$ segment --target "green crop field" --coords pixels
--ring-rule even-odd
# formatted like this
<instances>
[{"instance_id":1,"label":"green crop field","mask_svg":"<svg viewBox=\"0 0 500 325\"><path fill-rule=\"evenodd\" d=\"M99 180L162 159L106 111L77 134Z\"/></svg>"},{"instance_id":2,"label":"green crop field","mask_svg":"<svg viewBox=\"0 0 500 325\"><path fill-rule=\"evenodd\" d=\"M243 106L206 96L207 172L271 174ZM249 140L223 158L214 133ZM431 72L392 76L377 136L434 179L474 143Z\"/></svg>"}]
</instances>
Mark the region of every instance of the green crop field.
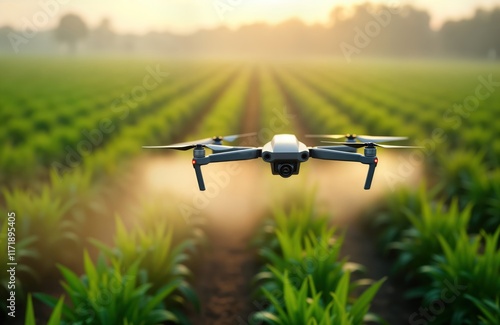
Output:
<instances>
[{"instance_id":1,"label":"green crop field","mask_svg":"<svg viewBox=\"0 0 500 325\"><path fill-rule=\"evenodd\" d=\"M18 319L33 324L51 319L52 323L123 324L193 323L217 307L211 296L224 298L224 289L211 293L208 274L230 266L233 255L213 263L207 272L206 255L222 241L232 239L217 238L217 227L233 233L243 251L251 244L254 267L230 272L227 282L243 276L241 301L228 301L248 314L231 316L233 323L300 324L359 324L391 315L390 306L376 302L384 286L401 283L397 291L408 298L410 313L403 317L412 324L496 324L500 316L500 97L500 66L496 63L454 61L368 60L350 64L335 60L284 62L120 59L3 57L0 61L0 153L1 265L17 261L16 292ZM234 215L235 221L213 217L218 210L190 207L195 218L185 219L174 196L186 184L196 190L192 170L188 177L174 177L178 158L189 168L191 155L144 151L140 146L167 144L212 136L256 131L252 145L263 145L275 133L295 133L302 142L305 135L346 133L409 136L408 144L423 147L401 154L400 168L375 176L373 187L385 185L383 196L374 204L362 204L362 216L356 219L369 229L364 239L375 247L387 271L384 277L366 281L372 266L355 256L346 257L340 253L347 240L341 226L331 223L338 211L323 212L315 208L314 189L269 209L284 187L293 193L304 189L299 183L270 183L258 177L270 167L259 162L255 169L247 169L205 198L219 205L232 204L226 215ZM156 182L170 183L168 190L154 197L141 187L142 177L135 172L162 158L162 167L172 162L172 179L156 174ZM2 301L12 296L9 272L0 275ZM360 187L358 199L365 202L361 184L332 184L332 197L341 192L343 186ZM15 228L15 255L9 253L7 235ZM229 228L238 222L238 215L252 215L250 224ZM418 183L408 183L414 169L422 169ZM328 171L321 177L335 179L336 171ZM2 303L2 320L11 311ZM443 294L452 282L456 286L449 295ZM384 149L379 149L380 165L384 164ZM246 186L251 194L237 196ZM419 308L430 308L428 317ZM204 169L208 180L211 166ZM312 146L321 142L305 141Z\"/></svg>"}]
</instances>

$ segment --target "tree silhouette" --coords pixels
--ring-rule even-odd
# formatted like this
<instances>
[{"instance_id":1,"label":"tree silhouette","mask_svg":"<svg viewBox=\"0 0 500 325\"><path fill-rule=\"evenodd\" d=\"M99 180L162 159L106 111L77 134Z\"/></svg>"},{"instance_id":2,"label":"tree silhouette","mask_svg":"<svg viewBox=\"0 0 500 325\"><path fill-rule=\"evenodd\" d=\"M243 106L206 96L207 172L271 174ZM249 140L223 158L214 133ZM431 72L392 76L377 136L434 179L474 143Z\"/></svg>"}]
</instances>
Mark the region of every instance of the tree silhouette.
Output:
<instances>
[{"instance_id":1,"label":"tree silhouette","mask_svg":"<svg viewBox=\"0 0 500 325\"><path fill-rule=\"evenodd\" d=\"M58 26L55 30L55 35L58 40L63 43L67 43L69 48L70 53L74 53L76 50L76 44L88 34L88 29L85 23L80 17L75 14L65 14L61 19Z\"/></svg>"},{"instance_id":2,"label":"tree silhouette","mask_svg":"<svg viewBox=\"0 0 500 325\"><path fill-rule=\"evenodd\" d=\"M443 40L443 44L448 54L455 54L472 57L485 57L490 53L500 53L500 38L498 37L500 30L500 8L495 8L489 11L477 9L474 17L457 21L449 21L444 24L440 32L441 39Z\"/></svg>"}]
</instances>

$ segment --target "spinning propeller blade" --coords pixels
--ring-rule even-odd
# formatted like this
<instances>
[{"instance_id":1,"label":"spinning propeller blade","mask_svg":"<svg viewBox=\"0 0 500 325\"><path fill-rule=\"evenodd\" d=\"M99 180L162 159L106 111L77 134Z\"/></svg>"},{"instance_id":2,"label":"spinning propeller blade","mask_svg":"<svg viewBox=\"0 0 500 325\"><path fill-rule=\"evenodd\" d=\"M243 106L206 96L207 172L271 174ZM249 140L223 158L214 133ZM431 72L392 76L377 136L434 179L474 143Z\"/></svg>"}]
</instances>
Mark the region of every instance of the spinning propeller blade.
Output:
<instances>
[{"instance_id":1,"label":"spinning propeller blade","mask_svg":"<svg viewBox=\"0 0 500 325\"><path fill-rule=\"evenodd\" d=\"M184 150L188 150L193 148L196 147L196 144L191 144L187 143L185 144L168 145L160 146L142 146L142 148L147 149L165 149Z\"/></svg>"},{"instance_id":2,"label":"spinning propeller blade","mask_svg":"<svg viewBox=\"0 0 500 325\"><path fill-rule=\"evenodd\" d=\"M407 140L408 138L409 137L399 136L375 136L363 135L359 135L355 137L362 142L369 142L374 143L385 142L396 141Z\"/></svg>"},{"instance_id":3,"label":"spinning propeller blade","mask_svg":"<svg viewBox=\"0 0 500 325\"><path fill-rule=\"evenodd\" d=\"M395 145L387 145L375 144L376 146L384 148L401 149L405 149L409 148L410 149L416 149L423 148L425 147L419 146L413 146Z\"/></svg>"},{"instance_id":4,"label":"spinning propeller blade","mask_svg":"<svg viewBox=\"0 0 500 325\"><path fill-rule=\"evenodd\" d=\"M231 146L219 145L208 144L203 146L210 149L215 153L218 153L232 151L240 150L245 149L250 149L254 147Z\"/></svg>"},{"instance_id":5,"label":"spinning propeller blade","mask_svg":"<svg viewBox=\"0 0 500 325\"><path fill-rule=\"evenodd\" d=\"M309 135L305 135L305 137L310 138L322 138L339 139L346 138L349 136L345 134L328 135L324 134L313 135L315 134L307 134Z\"/></svg>"},{"instance_id":6,"label":"spinning propeller blade","mask_svg":"<svg viewBox=\"0 0 500 325\"><path fill-rule=\"evenodd\" d=\"M194 148L199 145L203 146L208 147L208 145L220 145L221 141L226 141L231 142L239 138L246 137L254 136L258 133L247 133L243 134L238 134L226 136L218 136L207 138L186 142L169 145L159 146L144 146L141 148L150 149L163 149L184 150L182 151L188 150ZM224 148L219 148L215 150L221 151L225 151Z\"/></svg>"},{"instance_id":7,"label":"spinning propeller blade","mask_svg":"<svg viewBox=\"0 0 500 325\"><path fill-rule=\"evenodd\" d=\"M424 147L418 146L408 146L396 145L398 146L392 145L383 145L371 142L362 143L344 142L323 141L321 142L327 143L343 145L349 146L355 148L368 147L372 147L374 146L383 148L402 149L411 149L422 148Z\"/></svg>"},{"instance_id":8,"label":"spinning propeller blade","mask_svg":"<svg viewBox=\"0 0 500 325\"><path fill-rule=\"evenodd\" d=\"M221 137L222 139L222 140L226 141L231 142L239 138L248 137L254 136L258 134L255 132L252 133L238 134Z\"/></svg>"},{"instance_id":9,"label":"spinning propeller blade","mask_svg":"<svg viewBox=\"0 0 500 325\"><path fill-rule=\"evenodd\" d=\"M306 137L311 138L323 138L336 139L340 139L344 138L348 140L358 140L362 142L369 143L378 143L383 142L396 141L407 140L407 137L397 136L373 136L367 135L345 134L337 134L331 135L321 134L319 135L306 135Z\"/></svg>"}]
</instances>

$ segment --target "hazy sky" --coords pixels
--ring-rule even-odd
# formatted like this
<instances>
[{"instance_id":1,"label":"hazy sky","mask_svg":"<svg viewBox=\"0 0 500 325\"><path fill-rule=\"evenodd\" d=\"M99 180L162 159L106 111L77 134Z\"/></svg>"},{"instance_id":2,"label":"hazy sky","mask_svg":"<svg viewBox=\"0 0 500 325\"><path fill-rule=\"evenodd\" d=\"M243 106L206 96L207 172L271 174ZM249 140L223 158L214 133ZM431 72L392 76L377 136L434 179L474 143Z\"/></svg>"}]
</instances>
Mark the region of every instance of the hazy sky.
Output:
<instances>
[{"instance_id":1,"label":"hazy sky","mask_svg":"<svg viewBox=\"0 0 500 325\"><path fill-rule=\"evenodd\" d=\"M275 23L294 17L298 17L308 23L328 23L330 10L336 6L363 3L367 0L205 0L0 0L0 26L5 25L21 28L29 22L34 23L41 29L51 28L57 25L59 17L65 13L72 12L80 14L90 26L94 26L105 17L110 18L115 31L141 33L151 30L161 31L166 30L177 32L188 32L201 28L208 28L223 25L231 27L236 27L242 24L260 21ZM416 7L426 9L432 14L432 27L439 27L442 22L447 19L456 19L471 16L477 7L488 8L495 6L500 6L500 0L416 0L412 1L375 0L373 2L391 4L411 4Z\"/></svg>"}]
</instances>

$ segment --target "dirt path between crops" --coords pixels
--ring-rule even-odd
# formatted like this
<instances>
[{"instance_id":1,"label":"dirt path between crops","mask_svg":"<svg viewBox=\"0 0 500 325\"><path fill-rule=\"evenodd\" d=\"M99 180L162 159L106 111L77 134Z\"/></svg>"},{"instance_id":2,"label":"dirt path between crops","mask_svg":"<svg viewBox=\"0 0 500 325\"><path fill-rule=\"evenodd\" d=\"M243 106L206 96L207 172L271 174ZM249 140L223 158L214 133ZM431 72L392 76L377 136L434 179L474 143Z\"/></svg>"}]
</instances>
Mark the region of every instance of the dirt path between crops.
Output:
<instances>
[{"instance_id":1,"label":"dirt path between crops","mask_svg":"<svg viewBox=\"0 0 500 325\"><path fill-rule=\"evenodd\" d=\"M211 215L207 229L207 234L210 244L201 259L201 266L196 287L203 305L201 314L193 318L193 324L216 324L245 324L254 309L250 303L252 294L251 281L257 271L256 252L248 245L251 240L258 220L265 210L264 206L254 206L250 203L236 202L233 197L230 205L223 203L216 208L221 210L215 212L220 218ZM240 133L249 133L258 131L260 97L257 72L254 68L251 76L245 111L240 129ZM258 183L245 183L236 177L228 186L231 193L240 193L239 198L251 198L258 189ZM241 141L246 145L258 145L256 137L251 137ZM247 172L256 173L256 168Z\"/></svg>"},{"instance_id":2,"label":"dirt path between crops","mask_svg":"<svg viewBox=\"0 0 500 325\"><path fill-rule=\"evenodd\" d=\"M257 271L256 252L249 245L260 216L267 211L265 196L259 194L259 183L251 180L259 178L262 171L254 161L217 164L212 164L203 168L207 190L201 193L198 189L193 169L190 163L191 157L190 153L174 152L165 152L164 155L146 156L137 160L132 172L138 178L134 183L135 191L150 199L163 198L178 208L178 215L183 217L189 227L191 222L201 216L206 222L207 247L203 247L198 260L194 261L194 287L200 298L202 309L199 314L193 312L190 316L193 324L244 324L254 309L251 303L251 281ZM246 103L246 110L241 122L240 133L258 132L259 124L259 87L255 68L251 80ZM203 115L196 119L188 129L195 133L203 119L218 98L214 98L204 111ZM239 144L250 145L257 145L256 138L246 138ZM186 134L178 137L177 141L185 141Z\"/></svg>"}]
</instances>

